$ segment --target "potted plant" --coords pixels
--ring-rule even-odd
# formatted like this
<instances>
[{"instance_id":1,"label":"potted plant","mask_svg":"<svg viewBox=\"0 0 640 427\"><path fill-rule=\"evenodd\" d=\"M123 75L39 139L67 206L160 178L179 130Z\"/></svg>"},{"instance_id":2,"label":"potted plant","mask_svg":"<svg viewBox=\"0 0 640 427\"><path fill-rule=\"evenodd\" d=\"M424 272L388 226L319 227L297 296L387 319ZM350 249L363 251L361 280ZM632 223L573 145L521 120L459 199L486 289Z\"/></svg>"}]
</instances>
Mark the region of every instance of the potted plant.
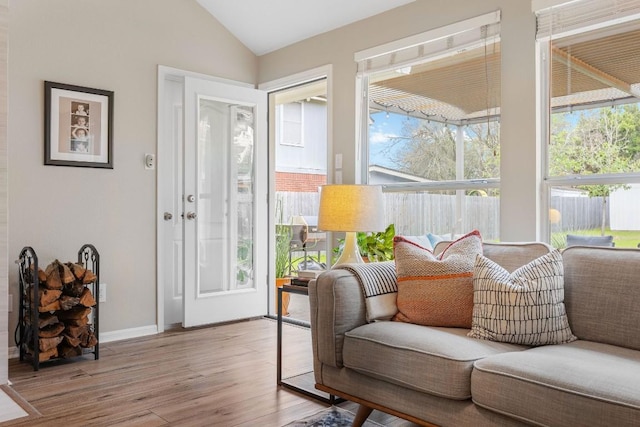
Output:
<instances>
[{"instance_id":1,"label":"potted plant","mask_svg":"<svg viewBox=\"0 0 640 427\"><path fill-rule=\"evenodd\" d=\"M393 242L395 235L395 224L391 224L382 232L369 232L371 233L358 232L356 236L360 254L366 262L378 262L392 260L394 259L393 246ZM339 254L343 244L342 239L340 246L334 249L334 253Z\"/></svg>"},{"instance_id":2,"label":"potted plant","mask_svg":"<svg viewBox=\"0 0 640 427\"><path fill-rule=\"evenodd\" d=\"M279 221L276 225L275 230L275 275L276 279L275 296L275 306L277 312L277 300L278 288L290 283L290 278L286 276L289 271L290 263L291 229L290 227L282 223L282 209L278 204L278 217ZM289 293L283 291L282 298L282 315L288 315L288 309L290 297Z\"/></svg>"},{"instance_id":3,"label":"potted plant","mask_svg":"<svg viewBox=\"0 0 640 427\"><path fill-rule=\"evenodd\" d=\"M383 232L367 233L358 233L357 237L359 249L362 257L367 259L371 262L380 262L394 259L393 242L395 235L395 228L394 224L390 224Z\"/></svg>"}]
</instances>

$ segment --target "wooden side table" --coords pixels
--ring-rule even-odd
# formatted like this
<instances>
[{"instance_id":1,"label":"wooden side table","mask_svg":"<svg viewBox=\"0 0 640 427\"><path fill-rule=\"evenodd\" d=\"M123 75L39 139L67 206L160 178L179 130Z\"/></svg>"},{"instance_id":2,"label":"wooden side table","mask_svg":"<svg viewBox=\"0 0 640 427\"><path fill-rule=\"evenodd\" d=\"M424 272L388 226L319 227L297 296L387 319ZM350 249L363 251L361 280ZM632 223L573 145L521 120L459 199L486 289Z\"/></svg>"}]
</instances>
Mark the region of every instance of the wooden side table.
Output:
<instances>
[{"instance_id":1,"label":"wooden side table","mask_svg":"<svg viewBox=\"0 0 640 427\"><path fill-rule=\"evenodd\" d=\"M298 392L313 398L332 405L344 400L331 394L315 389L315 380L313 371L300 374L286 378L282 378L282 344L283 330L282 326L283 322L282 303L283 292L305 295L308 296L308 286L284 285L278 289L277 332L277 383L278 385ZM286 322L309 328L310 328L309 322L291 319Z\"/></svg>"}]
</instances>

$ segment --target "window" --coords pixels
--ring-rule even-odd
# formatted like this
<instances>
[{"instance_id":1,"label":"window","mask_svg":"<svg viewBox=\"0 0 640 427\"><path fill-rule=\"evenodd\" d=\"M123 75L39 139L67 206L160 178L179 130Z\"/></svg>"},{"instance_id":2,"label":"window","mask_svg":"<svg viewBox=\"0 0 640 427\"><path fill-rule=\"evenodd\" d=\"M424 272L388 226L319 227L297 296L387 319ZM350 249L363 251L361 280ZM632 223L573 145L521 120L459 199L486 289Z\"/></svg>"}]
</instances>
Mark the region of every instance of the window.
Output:
<instances>
[{"instance_id":1,"label":"window","mask_svg":"<svg viewBox=\"0 0 640 427\"><path fill-rule=\"evenodd\" d=\"M363 97L361 125L363 181L382 185L386 195L388 223L395 223L397 234L418 235L428 233L453 235L479 229L486 240L499 240L500 102L500 68L501 64L499 12L495 12L356 54Z\"/></svg>"},{"instance_id":2,"label":"window","mask_svg":"<svg viewBox=\"0 0 640 427\"><path fill-rule=\"evenodd\" d=\"M545 167L544 171L548 218L545 225L549 241L555 246L561 248L567 245L567 235L612 236L616 247L636 247L640 242L640 217L636 214L640 208L640 105L640 1L581 0L547 9L538 12L538 38L542 79L541 84L542 114Z\"/></svg>"},{"instance_id":3,"label":"window","mask_svg":"<svg viewBox=\"0 0 640 427\"><path fill-rule=\"evenodd\" d=\"M282 145L287 145L299 147L304 147L303 128L304 130L303 119L303 102L291 102L289 103L280 105L278 111L280 119L281 118L280 122L278 139Z\"/></svg>"}]
</instances>

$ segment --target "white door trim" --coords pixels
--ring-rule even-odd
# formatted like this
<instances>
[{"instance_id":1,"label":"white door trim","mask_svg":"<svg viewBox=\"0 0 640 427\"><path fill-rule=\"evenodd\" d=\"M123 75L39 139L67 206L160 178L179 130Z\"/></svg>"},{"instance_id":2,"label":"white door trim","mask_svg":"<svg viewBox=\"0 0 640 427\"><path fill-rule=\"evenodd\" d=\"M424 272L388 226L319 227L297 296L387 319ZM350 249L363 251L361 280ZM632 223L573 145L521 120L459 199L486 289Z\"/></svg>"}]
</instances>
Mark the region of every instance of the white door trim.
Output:
<instances>
[{"instance_id":1,"label":"white door trim","mask_svg":"<svg viewBox=\"0 0 640 427\"><path fill-rule=\"evenodd\" d=\"M334 183L333 132L333 90L332 65L329 64L270 81L258 84L258 89L268 92L273 92L312 81L326 78L327 88L327 184ZM275 114L271 113L275 111L275 106L270 95L268 101L269 123L268 146L269 159L268 168L269 183L268 192L268 215L269 221L268 225L269 251L268 284L275 283L274 258L275 260L275 228L273 223L275 216L275 146L276 142L275 133ZM332 241L332 233L327 233L328 242ZM269 288L269 295L274 295L273 291ZM329 245L327 249L333 246Z\"/></svg>"}]
</instances>

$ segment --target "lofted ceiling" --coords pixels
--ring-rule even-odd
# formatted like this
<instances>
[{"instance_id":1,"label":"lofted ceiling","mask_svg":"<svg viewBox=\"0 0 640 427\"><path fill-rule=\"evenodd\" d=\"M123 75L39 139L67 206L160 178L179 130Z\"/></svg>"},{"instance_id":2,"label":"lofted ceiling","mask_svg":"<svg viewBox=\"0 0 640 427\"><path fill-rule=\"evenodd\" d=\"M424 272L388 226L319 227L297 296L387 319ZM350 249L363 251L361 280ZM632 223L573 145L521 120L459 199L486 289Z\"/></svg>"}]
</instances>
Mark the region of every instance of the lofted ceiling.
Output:
<instances>
[{"instance_id":1,"label":"lofted ceiling","mask_svg":"<svg viewBox=\"0 0 640 427\"><path fill-rule=\"evenodd\" d=\"M246 46L257 55L262 55L300 41L415 1L415 0L252 0L197 0L197 2L216 18L223 26L233 34Z\"/></svg>"}]
</instances>

